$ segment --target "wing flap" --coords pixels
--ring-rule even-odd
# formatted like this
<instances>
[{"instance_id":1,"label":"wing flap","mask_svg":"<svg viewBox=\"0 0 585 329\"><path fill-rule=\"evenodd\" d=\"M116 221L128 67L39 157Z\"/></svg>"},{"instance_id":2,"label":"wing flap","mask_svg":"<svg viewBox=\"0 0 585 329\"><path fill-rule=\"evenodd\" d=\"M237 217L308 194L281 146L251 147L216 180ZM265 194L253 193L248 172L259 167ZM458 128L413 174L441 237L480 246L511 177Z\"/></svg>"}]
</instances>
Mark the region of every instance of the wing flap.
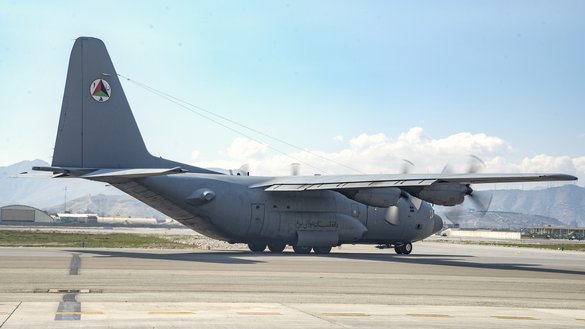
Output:
<instances>
[{"instance_id":1,"label":"wing flap","mask_svg":"<svg viewBox=\"0 0 585 329\"><path fill-rule=\"evenodd\" d=\"M267 191L292 192L296 191L319 190L331 190L352 189L375 188L387 187L426 186L430 185L437 180L417 180L413 181L397 180L385 180L383 181L348 182L346 182L315 184L278 184L270 185L264 190Z\"/></svg>"}]
</instances>

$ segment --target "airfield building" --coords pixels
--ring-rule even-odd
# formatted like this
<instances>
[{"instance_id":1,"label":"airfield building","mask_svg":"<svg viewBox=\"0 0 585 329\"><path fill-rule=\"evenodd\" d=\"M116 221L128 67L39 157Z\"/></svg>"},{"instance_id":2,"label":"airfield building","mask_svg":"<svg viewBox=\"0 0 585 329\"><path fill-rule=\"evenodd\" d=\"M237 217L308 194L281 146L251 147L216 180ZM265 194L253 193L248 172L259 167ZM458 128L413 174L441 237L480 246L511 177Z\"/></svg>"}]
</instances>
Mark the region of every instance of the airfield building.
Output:
<instances>
[{"instance_id":1,"label":"airfield building","mask_svg":"<svg viewBox=\"0 0 585 329\"><path fill-rule=\"evenodd\" d=\"M9 205L0 208L0 224L8 225L13 224L21 224L44 223L53 223L53 218L43 211L39 209L30 206L22 205Z\"/></svg>"},{"instance_id":2,"label":"airfield building","mask_svg":"<svg viewBox=\"0 0 585 329\"><path fill-rule=\"evenodd\" d=\"M536 226L534 227L529 227L527 231L531 235L535 237L560 238L577 239L581 240L585 239L585 228L581 227L572 227L550 226Z\"/></svg>"}]
</instances>

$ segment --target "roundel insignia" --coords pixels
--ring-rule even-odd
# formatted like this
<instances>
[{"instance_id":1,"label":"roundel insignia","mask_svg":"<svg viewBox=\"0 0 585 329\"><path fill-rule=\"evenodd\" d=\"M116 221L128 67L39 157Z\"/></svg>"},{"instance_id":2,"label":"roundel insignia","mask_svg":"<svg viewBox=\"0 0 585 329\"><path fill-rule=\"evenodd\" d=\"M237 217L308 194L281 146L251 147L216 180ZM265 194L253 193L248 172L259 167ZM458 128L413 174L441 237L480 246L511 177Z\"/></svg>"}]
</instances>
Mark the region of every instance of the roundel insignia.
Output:
<instances>
[{"instance_id":1,"label":"roundel insignia","mask_svg":"<svg viewBox=\"0 0 585 329\"><path fill-rule=\"evenodd\" d=\"M97 79L92 82L92 83L90 87L90 92L94 100L98 101L99 102L104 102L106 101L110 98L111 94L111 88L109 84L106 80L102 79Z\"/></svg>"}]
</instances>

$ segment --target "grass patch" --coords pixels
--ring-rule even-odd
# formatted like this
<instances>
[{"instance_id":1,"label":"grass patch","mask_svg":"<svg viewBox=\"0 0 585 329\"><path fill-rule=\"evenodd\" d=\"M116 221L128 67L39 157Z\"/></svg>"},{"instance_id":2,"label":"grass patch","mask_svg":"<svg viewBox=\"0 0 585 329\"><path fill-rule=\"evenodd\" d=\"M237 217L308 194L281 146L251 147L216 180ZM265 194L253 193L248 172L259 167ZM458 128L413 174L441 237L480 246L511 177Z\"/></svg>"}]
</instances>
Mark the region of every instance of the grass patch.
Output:
<instances>
[{"instance_id":1,"label":"grass patch","mask_svg":"<svg viewBox=\"0 0 585 329\"><path fill-rule=\"evenodd\" d=\"M0 246L7 247L14 247L18 246L27 247L75 247L98 248L146 248L169 249L178 249L195 248L191 245L174 241L169 238L154 235L142 234L116 233L101 234L81 233L49 232L8 230L0 230Z\"/></svg>"},{"instance_id":2,"label":"grass patch","mask_svg":"<svg viewBox=\"0 0 585 329\"><path fill-rule=\"evenodd\" d=\"M570 251L581 251L585 252L585 243L566 242L558 241L533 242L522 240L517 242L509 241L483 241L467 240L463 239L459 240L438 239L430 241L442 243L465 244L475 245L498 246L506 247L527 248Z\"/></svg>"},{"instance_id":3,"label":"grass patch","mask_svg":"<svg viewBox=\"0 0 585 329\"><path fill-rule=\"evenodd\" d=\"M512 243L500 243L499 245L510 247L530 248L543 249L561 250L580 251L585 251L585 244L569 243L533 244L535 243L520 243L516 244Z\"/></svg>"}]
</instances>

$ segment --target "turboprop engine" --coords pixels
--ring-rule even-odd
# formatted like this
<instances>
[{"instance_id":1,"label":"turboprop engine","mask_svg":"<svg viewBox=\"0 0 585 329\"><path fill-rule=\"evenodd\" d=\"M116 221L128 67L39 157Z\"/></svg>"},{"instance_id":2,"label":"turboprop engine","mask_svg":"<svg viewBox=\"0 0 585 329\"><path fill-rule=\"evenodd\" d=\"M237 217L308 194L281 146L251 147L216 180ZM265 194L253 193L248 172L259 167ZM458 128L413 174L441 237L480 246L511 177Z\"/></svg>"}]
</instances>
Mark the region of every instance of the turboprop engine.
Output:
<instances>
[{"instance_id":1,"label":"turboprop engine","mask_svg":"<svg viewBox=\"0 0 585 329\"><path fill-rule=\"evenodd\" d=\"M401 196L402 192L399 188L389 187L391 188L382 188L360 189L353 195L349 197L354 200L369 206L378 207L387 207L396 205L398 201Z\"/></svg>"},{"instance_id":2,"label":"turboprop engine","mask_svg":"<svg viewBox=\"0 0 585 329\"><path fill-rule=\"evenodd\" d=\"M436 183L426 187L418 193L418 197L430 203L445 206L452 206L460 204L463 202L466 195L470 195L473 191L468 185L453 183Z\"/></svg>"}]
</instances>

